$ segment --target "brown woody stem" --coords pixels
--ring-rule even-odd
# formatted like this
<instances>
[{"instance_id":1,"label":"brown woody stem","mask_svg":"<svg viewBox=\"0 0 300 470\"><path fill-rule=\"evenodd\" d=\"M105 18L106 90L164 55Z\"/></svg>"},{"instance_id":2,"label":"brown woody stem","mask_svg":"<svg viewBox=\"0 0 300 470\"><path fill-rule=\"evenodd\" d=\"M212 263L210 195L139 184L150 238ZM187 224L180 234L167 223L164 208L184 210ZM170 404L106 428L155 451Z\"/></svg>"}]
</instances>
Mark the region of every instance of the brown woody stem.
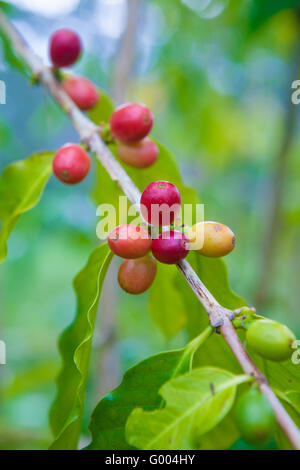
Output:
<instances>
[{"instance_id":1,"label":"brown woody stem","mask_svg":"<svg viewBox=\"0 0 300 470\"><path fill-rule=\"evenodd\" d=\"M99 136L99 128L82 113L62 89L56 80L51 69L44 66L42 62L31 50L22 37L7 18L4 13L0 11L0 28L10 41L15 52L25 61L32 71L33 75L39 80L70 118L81 139L97 157L112 179L117 182L124 193L132 204L139 207L140 199L140 193L136 186ZM248 355L237 334L231 322L236 312L228 310L220 305L200 280L187 261L183 261L178 264L178 268L186 280L208 314L211 324L214 328L219 327L222 335L237 359L245 373L253 376L257 382L261 391L268 399L273 408L278 423L295 449L300 450L300 432L269 386L267 380Z\"/></svg>"}]
</instances>

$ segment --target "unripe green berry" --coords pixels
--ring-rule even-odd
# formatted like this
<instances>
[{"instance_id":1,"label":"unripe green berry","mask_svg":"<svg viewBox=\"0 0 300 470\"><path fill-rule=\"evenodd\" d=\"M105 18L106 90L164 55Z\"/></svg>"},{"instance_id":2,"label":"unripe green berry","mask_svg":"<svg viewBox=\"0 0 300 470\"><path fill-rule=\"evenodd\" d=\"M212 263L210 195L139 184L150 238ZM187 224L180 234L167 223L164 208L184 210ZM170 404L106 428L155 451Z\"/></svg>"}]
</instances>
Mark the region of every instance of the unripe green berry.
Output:
<instances>
[{"instance_id":1,"label":"unripe green berry","mask_svg":"<svg viewBox=\"0 0 300 470\"><path fill-rule=\"evenodd\" d=\"M243 438L251 444L261 444L270 440L274 432L276 422L274 413L272 408L266 397L255 387L253 387L241 396L237 401L234 411L235 422Z\"/></svg>"},{"instance_id":2,"label":"unripe green berry","mask_svg":"<svg viewBox=\"0 0 300 470\"><path fill-rule=\"evenodd\" d=\"M296 338L292 332L284 325L278 322L266 319L262 319L254 322L250 325L246 333L247 344L257 353L263 357L272 361L284 361L290 359L292 352L292 345Z\"/></svg>"}]
</instances>

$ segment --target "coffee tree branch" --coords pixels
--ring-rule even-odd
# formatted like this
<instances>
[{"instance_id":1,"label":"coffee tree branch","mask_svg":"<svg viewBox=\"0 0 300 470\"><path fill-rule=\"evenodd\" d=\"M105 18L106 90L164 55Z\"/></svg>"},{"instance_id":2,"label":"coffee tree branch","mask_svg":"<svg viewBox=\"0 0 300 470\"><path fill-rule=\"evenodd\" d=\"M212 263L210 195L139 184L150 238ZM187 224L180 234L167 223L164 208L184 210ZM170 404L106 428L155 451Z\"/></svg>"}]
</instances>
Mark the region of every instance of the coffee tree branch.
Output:
<instances>
[{"instance_id":1,"label":"coffee tree branch","mask_svg":"<svg viewBox=\"0 0 300 470\"><path fill-rule=\"evenodd\" d=\"M112 179L116 181L131 203L139 208L141 194L133 182L102 140L99 134L99 128L82 113L68 96L61 88L51 69L45 66L42 62L31 50L22 37L7 18L4 13L0 11L0 29L10 41L14 50L26 63L31 70L33 77L40 82L59 105L68 115L80 138L97 157ZM295 449L300 450L300 432L268 384L267 380L249 356L241 342L231 321L237 312L228 310L219 304L198 277L187 261L181 261L177 266L179 270L205 309L209 317L212 327L218 328L224 339L234 354L245 373L251 375L256 381L261 391L268 399L275 413L278 424L286 435Z\"/></svg>"}]
</instances>

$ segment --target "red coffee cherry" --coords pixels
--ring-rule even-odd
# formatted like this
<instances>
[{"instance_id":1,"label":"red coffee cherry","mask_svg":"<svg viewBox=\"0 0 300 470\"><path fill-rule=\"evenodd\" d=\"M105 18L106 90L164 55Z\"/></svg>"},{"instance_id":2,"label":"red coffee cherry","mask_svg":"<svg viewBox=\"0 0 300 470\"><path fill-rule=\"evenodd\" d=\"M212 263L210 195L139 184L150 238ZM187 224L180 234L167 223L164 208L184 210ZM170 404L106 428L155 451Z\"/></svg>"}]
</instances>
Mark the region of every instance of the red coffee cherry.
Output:
<instances>
[{"instance_id":1,"label":"red coffee cherry","mask_svg":"<svg viewBox=\"0 0 300 470\"><path fill-rule=\"evenodd\" d=\"M162 263L167 264L176 264L187 256L189 249L189 241L187 237L182 233L178 231L170 231L161 233L158 238L154 239L152 242L152 252L155 258Z\"/></svg>"},{"instance_id":2,"label":"red coffee cherry","mask_svg":"<svg viewBox=\"0 0 300 470\"><path fill-rule=\"evenodd\" d=\"M56 177L62 182L66 184L72 185L80 182L86 177L89 172L91 164L90 158L88 154L83 148L78 145L74 144L66 144L57 152L53 161L53 171Z\"/></svg>"},{"instance_id":3,"label":"red coffee cherry","mask_svg":"<svg viewBox=\"0 0 300 470\"><path fill-rule=\"evenodd\" d=\"M150 251L152 243L151 237L146 230L140 227L132 225L121 225L113 229L108 238L108 243L110 248L116 255L126 259L134 259L142 257L146 255Z\"/></svg>"},{"instance_id":4,"label":"red coffee cherry","mask_svg":"<svg viewBox=\"0 0 300 470\"><path fill-rule=\"evenodd\" d=\"M156 275L157 269L156 261L151 256L147 255L147 256L141 258L124 260L120 267L118 275L118 281L121 288L128 293L135 295L141 294L148 290L152 284L154 280Z\"/></svg>"},{"instance_id":5,"label":"red coffee cherry","mask_svg":"<svg viewBox=\"0 0 300 470\"><path fill-rule=\"evenodd\" d=\"M62 85L64 90L74 102L81 110L86 111L94 107L98 102L100 97L97 89L91 81L83 77L70 77L63 80Z\"/></svg>"},{"instance_id":6,"label":"red coffee cherry","mask_svg":"<svg viewBox=\"0 0 300 470\"><path fill-rule=\"evenodd\" d=\"M50 56L53 64L56 68L65 67L72 65L77 61L81 53L82 49L81 41L78 35L74 32L68 29L62 29L57 31L51 36L50 43Z\"/></svg>"},{"instance_id":7,"label":"red coffee cherry","mask_svg":"<svg viewBox=\"0 0 300 470\"><path fill-rule=\"evenodd\" d=\"M157 145L147 137L140 141L131 143L118 142L116 150L118 157L126 164L136 168L146 168L154 164L157 159L159 151Z\"/></svg>"},{"instance_id":8,"label":"red coffee cherry","mask_svg":"<svg viewBox=\"0 0 300 470\"><path fill-rule=\"evenodd\" d=\"M166 181L157 181L148 185L144 191L141 198L141 211L142 215L147 222L153 225L164 225L164 226L172 224L175 218L180 211L181 197L178 189L173 184Z\"/></svg>"},{"instance_id":9,"label":"red coffee cherry","mask_svg":"<svg viewBox=\"0 0 300 470\"><path fill-rule=\"evenodd\" d=\"M111 116L110 123L111 132L115 138L123 142L132 142L140 140L147 136L151 130L153 125L153 114L148 108L141 104L124 104L116 109Z\"/></svg>"}]
</instances>

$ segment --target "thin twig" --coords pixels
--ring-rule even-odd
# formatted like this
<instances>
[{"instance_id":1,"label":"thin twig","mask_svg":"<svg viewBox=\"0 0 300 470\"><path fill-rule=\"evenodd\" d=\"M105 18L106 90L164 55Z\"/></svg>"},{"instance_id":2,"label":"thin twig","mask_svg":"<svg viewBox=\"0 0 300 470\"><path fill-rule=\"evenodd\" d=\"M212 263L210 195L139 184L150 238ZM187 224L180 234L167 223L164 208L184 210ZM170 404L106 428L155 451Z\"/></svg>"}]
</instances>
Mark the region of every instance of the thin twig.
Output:
<instances>
[{"instance_id":1,"label":"thin twig","mask_svg":"<svg viewBox=\"0 0 300 470\"><path fill-rule=\"evenodd\" d=\"M132 204L139 206L140 198L140 192L99 136L97 126L86 117L63 91L53 75L51 69L45 67L40 59L36 57L18 32L4 14L0 10L0 28L10 40L16 53L20 55L31 69L33 73L50 93L60 106L69 116L80 137L96 155L109 174L119 185ZM268 385L267 380L248 355L243 346L230 320L236 312L228 310L220 305L200 280L187 261L182 261L178 266L180 271L205 309L209 316L210 322L213 327L220 327L220 332L236 357L245 373L252 375L257 382L262 393L267 397L273 408L279 425L288 438L295 449L300 450L300 432Z\"/></svg>"},{"instance_id":2,"label":"thin twig","mask_svg":"<svg viewBox=\"0 0 300 470\"><path fill-rule=\"evenodd\" d=\"M199 300L202 304L209 316L211 325L215 328L222 326L225 318L233 319L236 313L232 311L225 308L219 304L206 287L186 260L182 260L177 266L179 270L182 274Z\"/></svg>"}]
</instances>

